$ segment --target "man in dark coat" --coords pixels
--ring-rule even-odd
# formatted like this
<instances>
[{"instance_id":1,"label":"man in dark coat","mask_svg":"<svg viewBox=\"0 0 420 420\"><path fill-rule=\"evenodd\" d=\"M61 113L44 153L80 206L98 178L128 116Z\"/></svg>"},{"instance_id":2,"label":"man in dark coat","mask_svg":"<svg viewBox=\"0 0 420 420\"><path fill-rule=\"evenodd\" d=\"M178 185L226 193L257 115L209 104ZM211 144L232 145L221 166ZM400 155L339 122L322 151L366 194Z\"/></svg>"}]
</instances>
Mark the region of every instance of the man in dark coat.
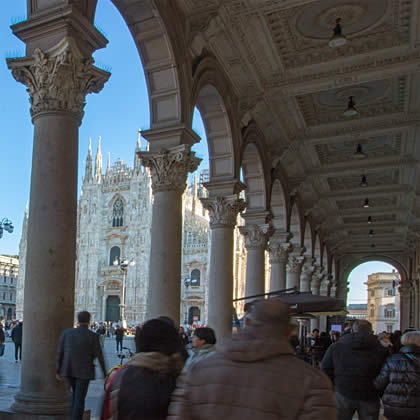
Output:
<instances>
[{"instance_id":1,"label":"man in dark coat","mask_svg":"<svg viewBox=\"0 0 420 420\"><path fill-rule=\"evenodd\" d=\"M124 334L125 332L124 328L117 325L116 329L115 330L116 345L117 353L119 350L122 351Z\"/></svg>"},{"instance_id":2,"label":"man in dark coat","mask_svg":"<svg viewBox=\"0 0 420 420\"><path fill-rule=\"evenodd\" d=\"M329 376L334 383L336 400L338 412L338 420L352 420L354 414L357 410L360 420L377 420L379 415L380 402L378 393L374 385L373 381L380 371L388 355L387 351L372 333L372 326L370 322L362 320L353 322L352 333L342 336L339 341L331 345L327 351L321 363L321 370Z\"/></svg>"},{"instance_id":3,"label":"man in dark coat","mask_svg":"<svg viewBox=\"0 0 420 420\"><path fill-rule=\"evenodd\" d=\"M19 360L23 359L22 358L22 340L23 326L23 322L19 322L13 329L11 335L11 337L15 345L15 361L17 364L19 355Z\"/></svg>"},{"instance_id":4,"label":"man in dark coat","mask_svg":"<svg viewBox=\"0 0 420 420\"><path fill-rule=\"evenodd\" d=\"M95 378L95 371L94 360L97 358L104 376L105 377L107 373L105 366L103 354L98 335L89 329L90 317L90 313L86 311L78 313L78 319L79 327L67 329L62 333L57 351L56 366L57 379L61 380L66 377L71 387L73 393L72 416L72 420L82 420L83 416L86 396L90 380Z\"/></svg>"}]
</instances>

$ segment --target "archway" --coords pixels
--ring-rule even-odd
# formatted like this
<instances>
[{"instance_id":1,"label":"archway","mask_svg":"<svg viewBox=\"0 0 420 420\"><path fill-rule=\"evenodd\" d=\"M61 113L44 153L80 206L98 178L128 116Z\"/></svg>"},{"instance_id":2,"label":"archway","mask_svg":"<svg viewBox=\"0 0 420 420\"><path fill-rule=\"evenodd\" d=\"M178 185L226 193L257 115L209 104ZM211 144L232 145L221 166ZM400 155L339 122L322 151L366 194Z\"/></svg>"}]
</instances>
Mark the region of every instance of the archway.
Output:
<instances>
[{"instance_id":1,"label":"archway","mask_svg":"<svg viewBox=\"0 0 420 420\"><path fill-rule=\"evenodd\" d=\"M107 297L106 304L106 316L105 320L109 322L119 322L120 318L120 297L118 296L112 295Z\"/></svg>"},{"instance_id":2,"label":"archway","mask_svg":"<svg viewBox=\"0 0 420 420\"><path fill-rule=\"evenodd\" d=\"M12 308L8 308L7 313L7 320L12 320L13 318L13 313Z\"/></svg>"},{"instance_id":3,"label":"archway","mask_svg":"<svg viewBox=\"0 0 420 420\"><path fill-rule=\"evenodd\" d=\"M201 321L201 313L200 309L196 306L193 306L189 308L188 313L188 324L190 325L197 324L197 322Z\"/></svg>"}]
</instances>

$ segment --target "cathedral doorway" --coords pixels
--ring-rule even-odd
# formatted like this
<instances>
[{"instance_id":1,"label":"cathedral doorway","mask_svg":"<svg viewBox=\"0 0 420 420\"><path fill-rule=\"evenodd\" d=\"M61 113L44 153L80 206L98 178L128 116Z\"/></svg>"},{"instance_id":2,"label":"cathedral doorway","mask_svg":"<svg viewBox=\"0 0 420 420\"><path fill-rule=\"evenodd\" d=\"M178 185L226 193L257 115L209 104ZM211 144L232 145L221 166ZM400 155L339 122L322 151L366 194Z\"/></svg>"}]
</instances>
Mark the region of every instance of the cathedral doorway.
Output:
<instances>
[{"instance_id":1,"label":"cathedral doorway","mask_svg":"<svg viewBox=\"0 0 420 420\"><path fill-rule=\"evenodd\" d=\"M106 306L106 321L114 322L118 322L120 319L120 300L119 296L109 296L107 297Z\"/></svg>"},{"instance_id":2,"label":"cathedral doorway","mask_svg":"<svg viewBox=\"0 0 420 420\"><path fill-rule=\"evenodd\" d=\"M188 324L190 325L195 324L199 321L200 321L201 312L199 308L195 306L189 308Z\"/></svg>"},{"instance_id":3,"label":"cathedral doorway","mask_svg":"<svg viewBox=\"0 0 420 420\"><path fill-rule=\"evenodd\" d=\"M10 307L7 311L7 320L12 320L13 318L12 310Z\"/></svg>"}]
</instances>

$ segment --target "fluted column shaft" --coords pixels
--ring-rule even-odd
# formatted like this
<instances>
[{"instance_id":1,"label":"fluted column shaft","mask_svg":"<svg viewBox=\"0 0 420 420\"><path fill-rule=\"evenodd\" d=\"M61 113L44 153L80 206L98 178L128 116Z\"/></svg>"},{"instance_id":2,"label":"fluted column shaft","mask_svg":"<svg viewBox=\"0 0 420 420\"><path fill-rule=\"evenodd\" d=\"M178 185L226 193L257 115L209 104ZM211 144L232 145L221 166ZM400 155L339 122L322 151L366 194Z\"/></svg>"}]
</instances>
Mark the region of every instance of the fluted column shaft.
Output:
<instances>
[{"instance_id":1,"label":"fluted column shaft","mask_svg":"<svg viewBox=\"0 0 420 420\"><path fill-rule=\"evenodd\" d=\"M245 295L248 296L265 293L265 251L267 244L269 229L268 223L263 225L252 225L240 227L240 231L245 237L245 246L247 250L246 275L246 288Z\"/></svg>"},{"instance_id":2,"label":"fluted column shaft","mask_svg":"<svg viewBox=\"0 0 420 420\"><path fill-rule=\"evenodd\" d=\"M233 231L236 224L237 214L245 208L245 204L236 194L228 197L215 197L202 199L203 205L209 212L211 233L209 266L208 277L208 325L215 330L217 339L228 335L232 332L233 288L233 266L234 244L234 235Z\"/></svg>"},{"instance_id":3,"label":"fluted column shaft","mask_svg":"<svg viewBox=\"0 0 420 420\"><path fill-rule=\"evenodd\" d=\"M281 244L277 243L270 243L269 248L269 255L271 267L270 288L270 292L282 290L286 289L286 269L288 258L289 253L291 249L290 243L285 243Z\"/></svg>"},{"instance_id":4,"label":"fluted column shaft","mask_svg":"<svg viewBox=\"0 0 420 420\"><path fill-rule=\"evenodd\" d=\"M179 324L180 314L181 272L182 250L182 195L185 189L188 173L195 171L201 160L195 157L194 153L190 151L190 146L182 145L158 152L138 152L143 164L151 170L154 199L152 214L151 243L150 266L149 271L148 318L153 318L164 315L169 317Z\"/></svg>"},{"instance_id":5,"label":"fluted column shaft","mask_svg":"<svg viewBox=\"0 0 420 420\"><path fill-rule=\"evenodd\" d=\"M65 386L56 380L55 358L59 338L63 330L73 325L76 251L78 157L78 128L81 122L86 94L100 91L110 74L93 67L91 58L83 58L74 39L66 38L46 52L36 49L33 58L7 60L16 80L25 84L31 97L31 113L34 126L34 139L30 197L30 210L27 245L24 311L23 352L20 391L16 394L13 409L18 412L45 415L61 415L66 411L68 398Z\"/></svg>"}]
</instances>

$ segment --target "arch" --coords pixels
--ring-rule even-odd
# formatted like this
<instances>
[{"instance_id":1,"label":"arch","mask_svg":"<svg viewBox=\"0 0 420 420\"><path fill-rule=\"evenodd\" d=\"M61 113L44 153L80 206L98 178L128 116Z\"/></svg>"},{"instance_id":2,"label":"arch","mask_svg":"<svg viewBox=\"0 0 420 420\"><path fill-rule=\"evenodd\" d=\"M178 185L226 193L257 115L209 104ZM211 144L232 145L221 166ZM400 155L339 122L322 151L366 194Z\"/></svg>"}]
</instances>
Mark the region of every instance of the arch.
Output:
<instances>
[{"instance_id":1,"label":"arch","mask_svg":"<svg viewBox=\"0 0 420 420\"><path fill-rule=\"evenodd\" d=\"M110 256L109 263L110 267L114 263L115 259L117 259L119 263L121 255L121 251L119 246L113 246L110 250Z\"/></svg>"},{"instance_id":2,"label":"arch","mask_svg":"<svg viewBox=\"0 0 420 420\"><path fill-rule=\"evenodd\" d=\"M313 238L312 229L310 224L308 220L307 219L305 224L304 231L304 240L303 245L306 249L305 254L310 257L313 258L314 252L313 254L314 249L313 244Z\"/></svg>"},{"instance_id":3,"label":"arch","mask_svg":"<svg viewBox=\"0 0 420 420\"><path fill-rule=\"evenodd\" d=\"M189 78L191 74L188 70L190 59L186 53L187 49L184 37L183 20L179 17L176 2L166 2L162 4L148 0L112 0L129 28L137 48L144 70L149 99L150 115L150 127L154 128L180 124L188 120L187 114L190 108L189 101Z\"/></svg>"},{"instance_id":4,"label":"arch","mask_svg":"<svg viewBox=\"0 0 420 420\"><path fill-rule=\"evenodd\" d=\"M272 222L274 229L278 230L282 232L287 230L287 213L288 207L283 187L281 182L279 179L275 179L273 183L270 198L271 198L271 202L270 206L272 215Z\"/></svg>"},{"instance_id":5,"label":"arch","mask_svg":"<svg viewBox=\"0 0 420 420\"><path fill-rule=\"evenodd\" d=\"M199 307L195 306L191 306L188 311L188 324L191 325L201 320L201 312Z\"/></svg>"},{"instance_id":6,"label":"arch","mask_svg":"<svg viewBox=\"0 0 420 420\"><path fill-rule=\"evenodd\" d=\"M289 231L292 235L291 242L296 246L301 248L303 240L302 231L302 226L301 217L297 202L295 201L292 205L291 212L289 220Z\"/></svg>"},{"instance_id":7,"label":"arch","mask_svg":"<svg viewBox=\"0 0 420 420\"><path fill-rule=\"evenodd\" d=\"M199 60L194 69L190 117L189 125L192 125L193 110L196 105L201 115L206 132L209 154L209 162L210 182L225 179L239 179L240 159L240 148L239 141L240 137L239 122L236 113L236 99L231 91L230 83L224 75L223 70L212 56L206 56L197 60Z\"/></svg>"},{"instance_id":8,"label":"arch","mask_svg":"<svg viewBox=\"0 0 420 420\"><path fill-rule=\"evenodd\" d=\"M317 265L321 265L322 264L321 255L321 251L322 247L321 240L319 233L320 232L317 232L315 237L314 244L314 253L313 255Z\"/></svg>"},{"instance_id":9,"label":"arch","mask_svg":"<svg viewBox=\"0 0 420 420\"><path fill-rule=\"evenodd\" d=\"M201 278L201 274L200 270L196 269L193 269L191 272L190 276L191 280L191 285L194 286L200 286Z\"/></svg>"}]
</instances>

